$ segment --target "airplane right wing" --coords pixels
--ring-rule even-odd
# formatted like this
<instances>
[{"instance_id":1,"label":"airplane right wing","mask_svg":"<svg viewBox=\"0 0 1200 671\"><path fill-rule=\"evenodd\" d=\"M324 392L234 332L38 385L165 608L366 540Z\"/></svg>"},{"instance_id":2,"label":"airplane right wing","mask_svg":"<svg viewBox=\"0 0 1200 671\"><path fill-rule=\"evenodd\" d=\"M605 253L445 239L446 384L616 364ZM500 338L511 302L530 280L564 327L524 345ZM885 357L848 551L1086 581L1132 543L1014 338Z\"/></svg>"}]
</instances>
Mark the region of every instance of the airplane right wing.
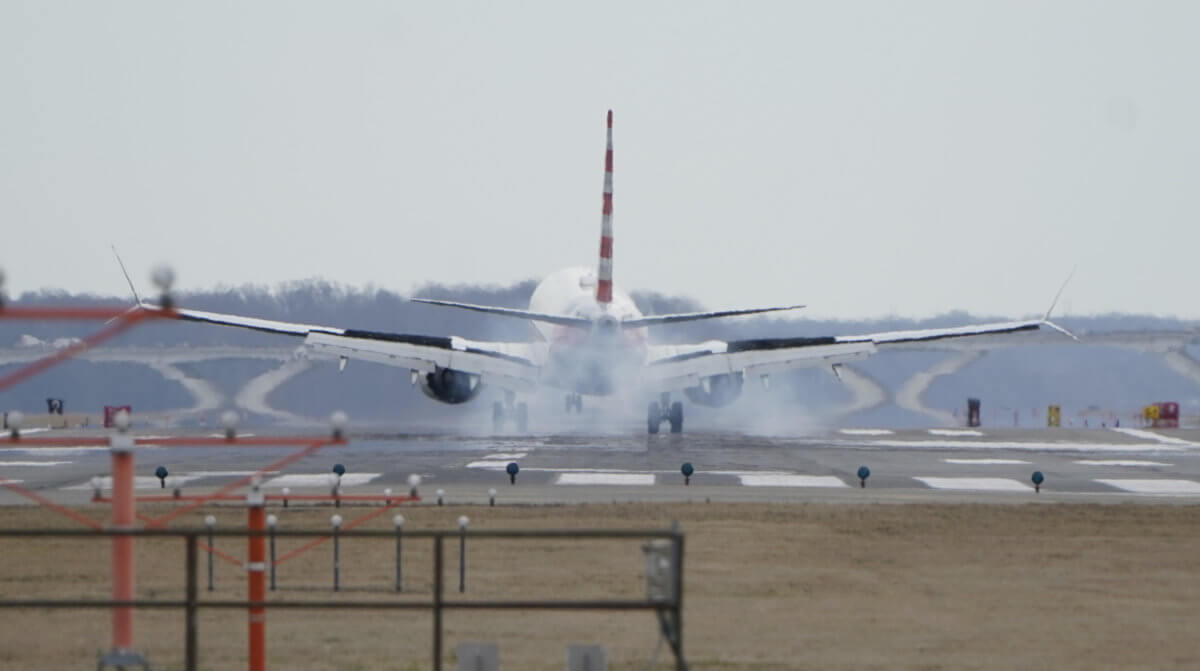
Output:
<instances>
[{"instance_id":1,"label":"airplane right wing","mask_svg":"<svg viewBox=\"0 0 1200 671\"><path fill-rule=\"evenodd\" d=\"M877 352L879 348L956 338L1004 334L1036 330L1044 326L1075 336L1044 318L1034 320L992 323L955 327L896 331L844 336L775 338L727 341L710 341L697 345L671 345L651 348L647 362L643 369L643 380L649 388L666 391L697 386L707 377L742 372L746 377L767 375L779 371L824 365L833 365L867 357Z\"/></svg>"},{"instance_id":2,"label":"airplane right wing","mask_svg":"<svg viewBox=\"0 0 1200 671\"><path fill-rule=\"evenodd\" d=\"M538 343L477 341L451 336L432 336L351 329L296 323L195 310L175 308L179 319L241 328L303 338L306 349L318 355L334 358L363 360L407 369L419 374L433 373L440 369L457 371L479 377L480 381L514 391L530 391L537 386L545 356L545 344ZM139 307L148 310L159 310L159 306L143 303Z\"/></svg>"}]
</instances>

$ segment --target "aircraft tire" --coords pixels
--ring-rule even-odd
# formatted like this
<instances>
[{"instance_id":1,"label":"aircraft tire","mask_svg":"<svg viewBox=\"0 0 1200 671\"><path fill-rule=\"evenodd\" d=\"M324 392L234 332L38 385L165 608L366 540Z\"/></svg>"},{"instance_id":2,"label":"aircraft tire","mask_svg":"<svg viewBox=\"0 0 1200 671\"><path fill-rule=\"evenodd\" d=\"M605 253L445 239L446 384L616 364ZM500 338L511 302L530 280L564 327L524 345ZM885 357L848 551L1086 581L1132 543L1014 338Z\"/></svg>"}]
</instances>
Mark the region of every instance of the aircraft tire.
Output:
<instances>
[{"instance_id":1,"label":"aircraft tire","mask_svg":"<svg viewBox=\"0 0 1200 671\"><path fill-rule=\"evenodd\" d=\"M649 403L647 413L647 426L649 434L658 434L660 425L662 420L662 412L658 402L653 401Z\"/></svg>"},{"instance_id":2,"label":"aircraft tire","mask_svg":"<svg viewBox=\"0 0 1200 671\"><path fill-rule=\"evenodd\" d=\"M676 401L671 404L669 414L670 432L674 434L678 434L682 432L683 424L683 407L681 401Z\"/></svg>"}]
</instances>

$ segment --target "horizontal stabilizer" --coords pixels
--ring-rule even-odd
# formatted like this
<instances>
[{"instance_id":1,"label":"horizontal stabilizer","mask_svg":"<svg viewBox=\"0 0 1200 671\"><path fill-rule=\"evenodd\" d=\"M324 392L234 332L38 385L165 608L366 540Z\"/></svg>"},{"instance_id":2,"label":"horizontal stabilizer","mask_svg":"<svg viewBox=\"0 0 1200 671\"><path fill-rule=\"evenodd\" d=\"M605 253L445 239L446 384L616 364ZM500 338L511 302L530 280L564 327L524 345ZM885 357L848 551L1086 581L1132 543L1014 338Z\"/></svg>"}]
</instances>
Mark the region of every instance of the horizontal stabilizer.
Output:
<instances>
[{"instance_id":1,"label":"horizontal stabilizer","mask_svg":"<svg viewBox=\"0 0 1200 671\"><path fill-rule=\"evenodd\" d=\"M592 327L592 321L587 319L541 313L523 310L497 307L430 299L412 298L412 302L470 310L478 312L525 319L559 325L583 328L588 328Z\"/></svg>"},{"instance_id":2,"label":"horizontal stabilizer","mask_svg":"<svg viewBox=\"0 0 1200 671\"><path fill-rule=\"evenodd\" d=\"M804 305L787 306L733 310L655 315L622 321L622 328L632 328L698 321L727 317L750 315L771 312L798 309L805 307Z\"/></svg>"}]
</instances>

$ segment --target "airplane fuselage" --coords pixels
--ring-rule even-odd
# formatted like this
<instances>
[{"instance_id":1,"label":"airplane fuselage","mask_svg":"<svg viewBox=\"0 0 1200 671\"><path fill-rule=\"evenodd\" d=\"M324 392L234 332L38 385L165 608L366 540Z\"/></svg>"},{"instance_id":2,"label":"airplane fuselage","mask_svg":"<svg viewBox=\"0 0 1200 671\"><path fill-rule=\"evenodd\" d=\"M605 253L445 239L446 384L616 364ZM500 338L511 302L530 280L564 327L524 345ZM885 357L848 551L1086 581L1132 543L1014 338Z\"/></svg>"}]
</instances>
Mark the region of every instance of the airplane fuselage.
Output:
<instances>
[{"instance_id":1,"label":"airplane fuselage","mask_svg":"<svg viewBox=\"0 0 1200 671\"><path fill-rule=\"evenodd\" d=\"M593 323L590 329L536 322L532 322L547 344L547 360L542 383L576 393L592 395L609 395L635 381L646 358L647 328L622 328L621 321L640 318L642 314L630 296L614 287L611 302L603 303L596 300L596 273L592 268L572 267L554 272L541 281L531 295L529 311L587 319Z\"/></svg>"}]
</instances>

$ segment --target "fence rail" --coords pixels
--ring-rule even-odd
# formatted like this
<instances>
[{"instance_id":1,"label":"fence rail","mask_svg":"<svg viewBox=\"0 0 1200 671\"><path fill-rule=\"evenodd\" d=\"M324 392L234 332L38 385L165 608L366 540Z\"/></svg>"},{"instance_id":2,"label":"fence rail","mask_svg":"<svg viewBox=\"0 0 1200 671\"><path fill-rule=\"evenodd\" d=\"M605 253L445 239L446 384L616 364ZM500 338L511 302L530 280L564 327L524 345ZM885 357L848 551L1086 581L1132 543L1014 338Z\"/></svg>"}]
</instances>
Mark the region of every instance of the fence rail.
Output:
<instances>
[{"instance_id":1,"label":"fence rail","mask_svg":"<svg viewBox=\"0 0 1200 671\"><path fill-rule=\"evenodd\" d=\"M185 670L194 671L198 668L197 612L202 609L315 609L429 610L433 613L432 667L436 671L442 670L442 625L444 610L542 610L653 611L657 613L665 635L675 656L677 671L687 669L682 652L682 577L684 534L676 527L667 530L583 529L403 530L405 539L426 539L433 542L433 590L429 600L414 600L409 593L402 598L371 600L262 600L205 600L198 596L198 556L203 537L262 537L323 538L332 536L330 530L285 530L265 531L195 528L163 529L0 529L0 541L11 538L112 538L119 537L152 538L176 537L184 540L186 548L185 599L0 599L0 609L70 608L107 609L119 608L164 609L183 609L185 613ZM444 594L445 539L460 541L465 538L482 539L630 539L665 540L670 543L671 586L665 598L628 599L467 600L446 598ZM346 530L336 533L341 538L397 538L397 532L382 530Z\"/></svg>"}]
</instances>

